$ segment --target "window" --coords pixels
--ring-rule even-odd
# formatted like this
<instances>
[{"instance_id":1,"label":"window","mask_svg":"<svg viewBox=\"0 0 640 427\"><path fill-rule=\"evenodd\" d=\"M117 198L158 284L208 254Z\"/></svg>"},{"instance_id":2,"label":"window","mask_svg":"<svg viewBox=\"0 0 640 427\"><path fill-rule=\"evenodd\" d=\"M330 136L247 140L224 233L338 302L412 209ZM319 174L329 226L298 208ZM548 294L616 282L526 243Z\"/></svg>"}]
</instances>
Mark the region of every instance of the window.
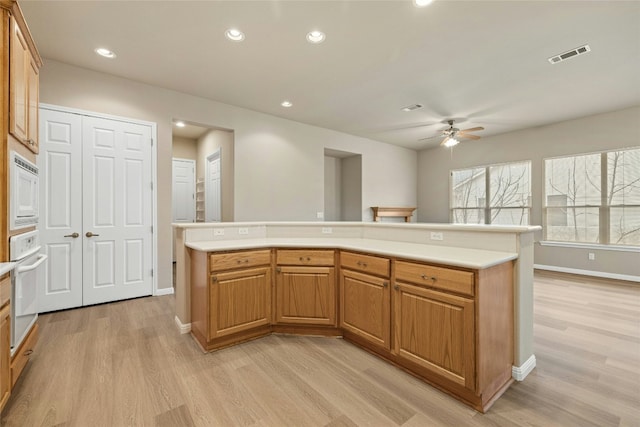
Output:
<instances>
[{"instance_id":1,"label":"window","mask_svg":"<svg viewBox=\"0 0 640 427\"><path fill-rule=\"evenodd\" d=\"M531 205L531 182L530 178L531 162L526 161L451 171L451 186L451 221L454 223L528 225Z\"/></svg>"},{"instance_id":2,"label":"window","mask_svg":"<svg viewBox=\"0 0 640 427\"><path fill-rule=\"evenodd\" d=\"M626 245L640 245L640 147L606 152L555 158L545 160L545 204L544 208L545 220L545 239L555 241Z\"/></svg>"}]
</instances>

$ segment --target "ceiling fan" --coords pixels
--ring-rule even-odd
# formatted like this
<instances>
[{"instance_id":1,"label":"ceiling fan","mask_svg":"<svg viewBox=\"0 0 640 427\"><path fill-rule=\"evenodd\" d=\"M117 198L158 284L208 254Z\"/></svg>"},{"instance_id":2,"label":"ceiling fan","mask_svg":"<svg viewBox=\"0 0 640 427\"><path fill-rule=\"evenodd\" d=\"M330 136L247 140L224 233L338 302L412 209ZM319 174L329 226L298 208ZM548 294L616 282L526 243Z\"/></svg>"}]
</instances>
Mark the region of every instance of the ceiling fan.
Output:
<instances>
[{"instance_id":1,"label":"ceiling fan","mask_svg":"<svg viewBox=\"0 0 640 427\"><path fill-rule=\"evenodd\" d=\"M479 136L470 134L469 132L472 132L484 130L484 127L477 127L461 130L453 126L454 120L450 119L445 122L449 124L449 128L442 130L440 134L435 136L419 139L421 141L438 137L444 137L444 138L440 145L447 147L452 147L456 145L460 142L458 138L465 138L475 140L482 138Z\"/></svg>"}]
</instances>

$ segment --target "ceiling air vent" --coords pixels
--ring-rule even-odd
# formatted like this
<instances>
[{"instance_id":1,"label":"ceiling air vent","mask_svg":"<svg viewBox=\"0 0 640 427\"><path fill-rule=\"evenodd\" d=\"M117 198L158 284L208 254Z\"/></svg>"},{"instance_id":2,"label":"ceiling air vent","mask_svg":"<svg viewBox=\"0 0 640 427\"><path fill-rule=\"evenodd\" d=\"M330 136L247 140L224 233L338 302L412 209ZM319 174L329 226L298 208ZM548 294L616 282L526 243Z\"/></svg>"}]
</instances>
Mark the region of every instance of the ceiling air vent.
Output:
<instances>
[{"instance_id":1,"label":"ceiling air vent","mask_svg":"<svg viewBox=\"0 0 640 427\"><path fill-rule=\"evenodd\" d=\"M412 104L414 105L407 106L402 108L401 110L406 112L413 111L419 109L423 107L423 105L419 104Z\"/></svg>"},{"instance_id":2,"label":"ceiling air vent","mask_svg":"<svg viewBox=\"0 0 640 427\"><path fill-rule=\"evenodd\" d=\"M563 53L552 57L548 58L548 60L551 64L555 64L571 58L591 51L589 45L585 45L580 47L579 47Z\"/></svg>"}]
</instances>

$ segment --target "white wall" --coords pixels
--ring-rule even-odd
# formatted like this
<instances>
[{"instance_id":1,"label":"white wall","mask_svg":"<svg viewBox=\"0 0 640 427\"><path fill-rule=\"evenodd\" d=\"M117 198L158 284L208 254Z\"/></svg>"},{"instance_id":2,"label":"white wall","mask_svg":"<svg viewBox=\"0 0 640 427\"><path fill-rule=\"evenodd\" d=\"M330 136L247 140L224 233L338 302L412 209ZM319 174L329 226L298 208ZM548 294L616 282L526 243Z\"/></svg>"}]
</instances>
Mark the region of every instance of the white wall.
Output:
<instances>
[{"instance_id":1,"label":"white wall","mask_svg":"<svg viewBox=\"0 0 640 427\"><path fill-rule=\"evenodd\" d=\"M173 137L173 142L172 150L174 158L179 158L183 159L196 160L197 156L197 141L192 139L174 136Z\"/></svg>"},{"instance_id":2,"label":"white wall","mask_svg":"<svg viewBox=\"0 0 640 427\"><path fill-rule=\"evenodd\" d=\"M369 214L371 213L370 206L375 206L377 205L363 206L362 199L362 156L356 155L343 158L341 164L342 189L341 194L341 220L346 221L361 221L363 218L363 209ZM369 220L372 220L372 215L370 215Z\"/></svg>"},{"instance_id":3,"label":"white wall","mask_svg":"<svg viewBox=\"0 0 640 427\"><path fill-rule=\"evenodd\" d=\"M601 151L624 147L640 146L640 106L626 109L528 129L461 143L452 151L439 147L421 151L418 157L418 217L420 222L449 222L449 170L460 168L521 160L532 160L532 196L531 225L542 225L543 178L543 158ZM640 277L640 265L637 252L616 252L592 249L541 246L537 244L535 248L535 263L566 268ZM595 252L596 261L588 261L588 252Z\"/></svg>"},{"instance_id":4,"label":"white wall","mask_svg":"<svg viewBox=\"0 0 640 427\"><path fill-rule=\"evenodd\" d=\"M342 211L342 204L341 200L342 196L342 159L337 157L325 156L324 161L324 198L324 219L327 221L338 221L342 220L341 209Z\"/></svg>"},{"instance_id":5,"label":"white wall","mask_svg":"<svg viewBox=\"0 0 640 427\"><path fill-rule=\"evenodd\" d=\"M40 76L40 102L133 118L157 123L158 133L157 159L158 219L158 288L171 288L171 192L166 190L171 188L172 119L180 119L208 126L234 130L235 183L234 218L239 221L264 220L316 220L316 212L324 210L324 148L328 148L362 154L362 203L364 220L371 220L372 216L369 206L386 205L416 205L417 183L417 152L367 139L299 123L196 97L45 59Z\"/></svg>"}]
</instances>

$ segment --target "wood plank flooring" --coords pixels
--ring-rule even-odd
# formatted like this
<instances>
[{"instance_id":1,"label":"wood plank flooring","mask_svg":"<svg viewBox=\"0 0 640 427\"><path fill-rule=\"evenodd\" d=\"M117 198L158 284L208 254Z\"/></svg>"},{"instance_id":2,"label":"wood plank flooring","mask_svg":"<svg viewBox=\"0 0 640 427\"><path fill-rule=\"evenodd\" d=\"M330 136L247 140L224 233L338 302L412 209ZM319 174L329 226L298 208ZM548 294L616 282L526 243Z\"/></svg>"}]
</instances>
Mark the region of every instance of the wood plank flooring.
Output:
<instances>
[{"instance_id":1,"label":"wood plank flooring","mask_svg":"<svg viewBox=\"0 0 640 427\"><path fill-rule=\"evenodd\" d=\"M49 314L40 316L41 336L33 358L13 392L1 419L3 426L421 426L640 426L640 285L551 273L535 272L535 352L539 365L523 382L514 384L487 414L481 414L364 351L340 339L275 335L204 355L189 335L180 335L173 323L173 296L145 298Z\"/></svg>"}]
</instances>

